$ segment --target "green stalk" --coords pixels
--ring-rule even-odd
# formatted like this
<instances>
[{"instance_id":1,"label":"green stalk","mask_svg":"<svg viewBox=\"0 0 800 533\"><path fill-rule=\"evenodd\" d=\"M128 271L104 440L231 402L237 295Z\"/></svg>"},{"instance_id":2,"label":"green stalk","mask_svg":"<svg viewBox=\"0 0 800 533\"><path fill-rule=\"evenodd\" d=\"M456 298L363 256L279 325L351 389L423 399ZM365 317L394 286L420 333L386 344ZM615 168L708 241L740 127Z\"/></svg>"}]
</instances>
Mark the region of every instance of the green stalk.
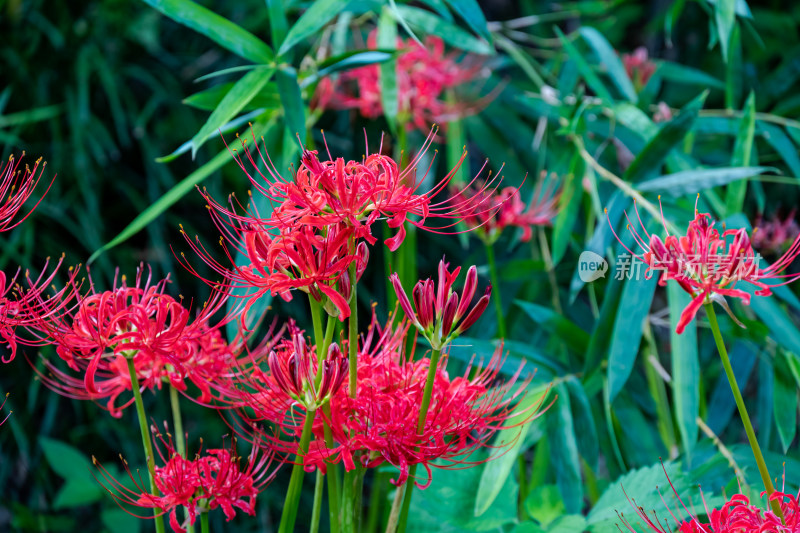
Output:
<instances>
[{"instance_id":1,"label":"green stalk","mask_svg":"<svg viewBox=\"0 0 800 533\"><path fill-rule=\"evenodd\" d=\"M176 443L178 453L185 459L187 458L187 453L181 413L180 407L178 390L170 384L169 388L170 392L170 399ZM194 533L194 526L188 522L189 514L189 509L184 506L184 517L187 523L187 533Z\"/></svg>"},{"instance_id":2,"label":"green stalk","mask_svg":"<svg viewBox=\"0 0 800 533\"><path fill-rule=\"evenodd\" d=\"M322 337L321 317L322 313L321 305L309 295L311 312L315 333L315 344L322 347L317 354L319 358L326 356L334 335L336 324L336 318L328 316L324 337ZM339 527L338 515L340 504L339 472L337 464L329 464L327 477L328 481L328 498L330 517L330 533L339 533ZM326 423L324 430L326 444L329 448L333 448L333 441L330 429ZM314 384L318 387L322 379L321 366L319 365ZM327 402L322 408L324 413L330 420L330 406ZM321 479L318 471L317 482ZM315 506L317 505L315 488ZM312 517L312 528L314 527L313 516Z\"/></svg>"},{"instance_id":3,"label":"green stalk","mask_svg":"<svg viewBox=\"0 0 800 533\"><path fill-rule=\"evenodd\" d=\"M146 419L143 401L140 390L140 386L132 356L126 357L128 366L138 419L147 463L151 490L154 496L160 496L160 492L155 483L155 464L152 441ZM165 529L163 518L158 509L154 509L155 527L157 533L164 533Z\"/></svg>"},{"instance_id":4,"label":"green stalk","mask_svg":"<svg viewBox=\"0 0 800 533\"><path fill-rule=\"evenodd\" d=\"M747 411L731 365L719 327L712 303L706 301L705 306L710 325L722 362L728 380L741 418L763 482L767 493L768 499L775 491L774 487ZM771 501L771 506L774 513L783 521L783 515L778 501Z\"/></svg>"},{"instance_id":5,"label":"green stalk","mask_svg":"<svg viewBox=\"0 0 800 533\"><path fill-rule=\"evenodd\" d=\"M518 457L519 481L518 515L521 522L526 519L527 512L525 508L525 503L527 496L528 489L527 480L527 462L523 452Z\"/></svg>"},{"instance_id":6,"label":"green stalk","mask_svg":"<svg viewBox=\"0 0 800 533\"><path fill-rule=\"evenodd\" d=\"M316 411L310 411L306 413L306 418L303 426L299 445L295 463L293 466L289 487L287 491L280 522L279 529L279 533L293 533L301 494L304 474L303 459L308 450L314 418Z\"/></svg>"},{"instance_id":7,"label":"green stalk","mask_svg":"<svg viewBox=\"0 0 800 533\"><path fill-rule=\"evenodd\" d=\"M382 506L384 491L384 484L385 474L376 472L376 474L373 479L373 484L370 493L370 502L367 511L367 516L365 530L368 533L372 533L378 531L378 523Z\"/></svg>"},{"instance_id":8,"label":"green stalk","mask_svg":"<svg viewBox=\"0 0 800 533\"><path fill-rule=\"evenodd\" d=\"M506 338L506 329L501 298L501 293L493 245L488 243L485 245L493 290L492 295L497 315L498 333L498 337L504 339Z\"/></svg>"},{"instance_id":9,"label":"green stalk","mask_svg":"<svg viewBox=\"0 0 800 533\"><path fill-rule=\"evenodd\" d=\"M399 517L396 515L397 499L398 499L403 487L398 487L387 526L386 533L392 533L396 531L399 533L403 533L406 526L417 466L417 464L413 464L409 471L409 478L405 485L402 508ZM418 435L423 432L432 394L432 390L435 376L441 354L441 350L433 350L432 353L421 405L417 429Z\"/></svg>"},{"instance_id":10,"label":"green stalk","mask_svg":"<svg viewBox=\"0 0 800 533\"><path fill-rule=\"evenodd\" d=\"M205 512L201 513L201 532L204 533L210 533L209 520L209 514L208 512Z\"/></svg>"},{"instance_id":11,"label":"green stalk","mask_svg":"<svg viewBox=\"0 0 800 533\"><path fill-rule=\"evenodd\" d=\"M314 500L313 504L310 530L310 533L318 533L319 527L324 481L323 482L324 475L321 470L318 469L316 473L315 489L314 494Z\"/></svg>"},{"instance_id":12,"label":"green stalk","mask_svg":"<svg viewBox=\"0 0 800 533\"><path fill-rule=\"evenodd\" d=\"M348 341L349 375L349 391L351 398L356 398L357 388L357 365L358 323L357 308L356 265L354 261L349 268L350 285L352 292L349 305L350 307L350 316L348 320Z\"/></svg>"}]
</instances>

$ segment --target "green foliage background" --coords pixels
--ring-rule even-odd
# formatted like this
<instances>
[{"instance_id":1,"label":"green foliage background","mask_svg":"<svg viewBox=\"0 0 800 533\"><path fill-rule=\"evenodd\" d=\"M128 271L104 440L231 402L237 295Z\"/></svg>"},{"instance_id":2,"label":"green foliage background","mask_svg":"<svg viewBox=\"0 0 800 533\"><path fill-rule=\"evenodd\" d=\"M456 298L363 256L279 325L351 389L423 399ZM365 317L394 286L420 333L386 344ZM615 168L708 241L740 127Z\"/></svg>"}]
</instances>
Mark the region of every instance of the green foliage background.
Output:
<instances>
[{"instance_id":1,"label":"green foliage background","mask_svg":"<svg viewBox=\"0 0 800 533\"><path fill-rule=\"evenodd\" d=\"M603 206L619 232L632 193L652 203L662 194L666 216L680 229L691 219L698 191L700 206L734 227L750 225L757 213L788 213L798 202L800 123L800 7L793 2L729 0L521 2L433 1L403 3L357 0L201 2L177 0L59 2L0 0L0 152L42 155L59 178L31 220L3 236L0 269L39 268L46 257L65 253L70 264L88 261L97 283L110 284L116 265L130 273L141 260L152 265L158 277L172 271L177 292L202 298L208 289L178 266L173 253L187 250L177 224L213 243L217 236L194 185L202 184L217 198L246 191L246 182L216 135L219 127L227 133L263 132L283 169L296 157L295 132L307 132L305 142L320 143L322 127L333 152L356 158L363 152L363 128L371 139L396 129L396 116L367 123L350 112L319 112L308 108L317 79L360 64L390 61L391 53L352 53L381 15L401 33L440 34L449 46L487 55L491 76L486 88L504 87L481 113L450 123L436 168L443 171L467 145L473 172L486 156L513 186L545 169L561 176L565 193L555 223L529 246L508 235L500 244L501 287L509 331L509 370L523 358L538 369L532 388L553 381L558 400L545 416L525 428L515 452L470 471L435 471L432 488L414 493L413 529L423 531L616 531L614 510L628 510L620 483L646 508L662 508L655 487L665 485L661 456L679 493L697 496L694 484L702 481L709 503L737 489L736 471L757 488L758 480L710 335L702 319L681 337L671 333L686 298L681 292L609 277L584 287L575 274L579 253L590 248L611 260L621 251L607 227ZM112 465L120 452L134 464L142 456L131 412L118 422L92 403L67 400L43 388L21 356L3 369L0 385L15 412L0 432L0 531L135 531L148 529L120 511L95 483L89 455ZM796 443L800 303L791 288L733 309L748 329L722 320L734 365L774 474L785 465L787 485L795 489L800 477ZM270 531L278 516L287 480L282 475L260 499L258 518L238 517L234 526L214 517L213 531ZM419 233L417 248L442 250L462 264L486 265L484 249L468 240ZM644 44L657 65L656 73L644 87L634 87L617 56ZM227 430L217 414L190 404L184 417L189 435L211 439ZM489 315L453 353L455 360L491 353L495 320ZM375 299L386 310L382 266L371 267L364 305ZM407 269L410 279L431 273L438 258L422 254ZM659 101L671 106L675 118L659 125L651 118ZM151 415L166 417L166 402L149 397ZM302 308L277 304L275 313L301 315ZM520 496L518 453L528 469ZM316 55L321 40L331 46L328 58ZM406 144L419 146L423 137L411 133ZM533 178L520 191L527 199ZM310 484L303 505L311 506Z\"/></svg>"}]
</instances>

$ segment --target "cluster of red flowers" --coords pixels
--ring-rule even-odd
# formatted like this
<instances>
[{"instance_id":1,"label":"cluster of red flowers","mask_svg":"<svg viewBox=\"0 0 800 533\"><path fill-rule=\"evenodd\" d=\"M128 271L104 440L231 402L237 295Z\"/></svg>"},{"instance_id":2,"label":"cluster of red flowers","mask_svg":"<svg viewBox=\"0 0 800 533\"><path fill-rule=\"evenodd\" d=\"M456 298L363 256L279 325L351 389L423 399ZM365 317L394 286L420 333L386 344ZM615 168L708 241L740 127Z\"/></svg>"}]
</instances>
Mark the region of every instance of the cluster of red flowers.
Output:
<instances>
[{"instance_id":1,"label":"cluster of red flowers","mask_svg":"<svg viewBox=\"0 0 800 533\"><path fill-rule=\"evenodd\" d=\"M106 489L119 504L156 510L160 514L169 514L170 525L175 532L186 533L187 523L191 525L195 523L198 511L203 513L220 507L228 521L234 518L238 509L251 516L255 514L256 498L261 489L271 481L276 471L270 471L272 455L260 453L254 446L247 460L246 465L242 465L242 458L237 455L235 439L231 439L230 448L209 449L204 451L200 449L192 459L188 459L177 452L172 442L158 434L154 439L160 463L155 469L155 484L158 489L158 495L148 490L135 477L124 460L124 465L134 488L117 480L94 458L104 481ZM187 516L184 524L178 521L178 510L182 507L186 509Z\"/></svg>"},{"instance_id":2,"label":"cluster of red flowers","mask_svg":"<svg viewBox=\"0 0 800 533\"><path fill-rule=\"evenodd\" d=\"M656 64L649 60L648 50L644 47L638 47L632 54L623 54L622 59L627 74L638 90L644 87L656 71Z\"/></svg>"},{"instance_id":3,"label":"cluster of red flowers","mask_svg":"<svg viewBox=\"0 0 800 533\"><path fill-rule=\"evenodd\" d=\"M469 199L470 204L463 220L470 230L476 230L476 234L485 242L490 245L497 241L505 228L512 227L519 228L522 232L520 240L526 242L532 238L532 227L550 225L556 214L560 195L557 189L557 179L552 175L548 181L544 172L534 191L530 202L526 205L520 196L519 189L512 187L506 187L499 190L476 192L470 191L463 196Z\"/></svg>"},{"instance_id":4,"label":"cluster of red flowers","mask_svg":"<svg viewBox=\"0 0 800 533\"><path fill-rule=\"evenodd\" d=\"M427 36L423 45L411 39L405 40L397 38L396 79L399 118L401 124L413 127L423 132L429 130L432 123L446 123L471 111L470 105L448 102L445 95L448 90L461 89L464 85L474 81L482 68L482 63L472 58L462 58L460 52L445 53L444 43L439 37ZM342 73L336 81L325 77L318 85L315 97L316 105L324 109L356 109L366 118L374 119L384 115L382 100L382 88L379 65L369 65ZM373 31L368 38L368 48L376 49L377 32ZM480 102L476 102L471 109L480 108Z\"/></svg>"},{"instance_id":5,"label":"cluster of red flowers","mask_svg":"<svg viewBox=\"0 0 800 533\"><path fill-rule=\"evenodd\" d=\"M767 254L776 254L784 252L800 235L800 226L795 219L796 211L793 209L785 218L781 219L778 215L774 215L771 219L765 220L762 215L758 216L754 224L755 229L752 235L752 243L754 247Z\"/></svg>"},{"instance_id":6,"label":"cluster of red flowers","mask_svg":"<svg viewBox=\"0 0 800 533\"><path fill-rule=\"evenodd\" d=\"M664 221L667 236L663 241L659 236L649 234L639 217L640 231L628 220L634 239L644 252L640 255L627 251L648 265L648 272L654 270L663 272L658 283L665 285L668 280L674 280L692 297L692 301L682 313L676 329L679 334L693 320L701 306L708 301L714 300L725 305L725 297L739 298L745 305L750 303L751 294L735 286L740 282L746 282L756 287L755 294L759 296L769 296L773 287L793 282L800 278L800 274L785 273L788 267L800 253L800 237L796 237L785 253L769 266L760 266L761 257L752 246L750 237L746 229L723 229L722 234L714 227L715 223L707 213L701 213L695 209L695 218L690 223L685 235L669 235ZM772 284L765 283L771 279L777 281Z\"/></svg>"}]
</instances>

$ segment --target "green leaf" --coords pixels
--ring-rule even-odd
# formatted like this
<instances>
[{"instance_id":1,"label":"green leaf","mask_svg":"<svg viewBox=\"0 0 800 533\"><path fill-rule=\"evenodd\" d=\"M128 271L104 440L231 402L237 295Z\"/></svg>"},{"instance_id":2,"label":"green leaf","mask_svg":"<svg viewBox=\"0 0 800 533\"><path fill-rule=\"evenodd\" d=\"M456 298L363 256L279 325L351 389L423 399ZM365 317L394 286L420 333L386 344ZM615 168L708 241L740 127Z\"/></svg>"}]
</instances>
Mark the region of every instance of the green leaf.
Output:
<instances>
[{"instance_id":1,"label":"green leaf","mask_svg":"<svg viewBox=\"0 0 800 533\"><path fill-rule=\"evenodd\" d=\"M780 127L762 121L758 121L757 128L763 133L763 137L780 155L795 177L800 177L800 158L797 149L789 138Z\"/></svg>"},{"instance_id":2,"label":"green leaf","mask_svg":"<svg viewBox=\"0 0 800 533\"><path fill-rule=\"evenodd\" d=\"M659 61L657 64L656 74L660 76L662 79L682 84L696 85L724 90L726 86L724 82L702 71L681 64L664 61Z\"/></svg>"},{"instance_id":3,"label":"green leaf","mask_svg":"<svg viewBox=\"0 0 800 533\"><path fill-rule=\"evenodd\" d=\"M708 93L706 90L701 95L690 102L675 118L663 125L659 131L645 146L626 170L623 176L625 180L633 182L639 181L652 172L656 172L673 148L681 142L691 130L693 124L696 119Z\"/></svg>"},{"instance_id":4,"label":"green leaf","mask_svg":"<svg viewBox=\"0 0 800 533\"><path fill-rule=\"evenodd\" d=\"M466 22L473 31L491 43L492 37L488 27L487 22L482 10L477 0L446 0L447 4Z\"/></svg>"},{"instance_id":5,"label":"green leaf","mask_svg":"<svg viewBox=\"0 0 800 533\"><path fill-rule=\"evenodd\" d=\"M573 44L563 33L558 27L553 27L556 33L570 59L573 61L589 87L596 93L596 95L607 102L613 102L614 100L608 90L595 73L591 66L589 65Z\"/></svg>"},{"instance_id":6,"label":"green leaf","mask_svg":"<svg viewBox=\"0 0 800 533\"><path fill-rule=\"evenodd\" d=\"M40 443L46 459L55 472L61 477L67 480L76 479L81 479L95 481L91 474L93 467L91 461L85 455L75 448L67 443L46 437L40 437Z\"/></svg>"},{"instance_id":7,"label":"green leaf","mask_svg":"<svg viewBox=\"0 0 800 533\"><path fill-rule=\"evenodd\" d=\"M723 56L723 60L727 63L728 59L728 50L730 42L730 38L735 22L736 17L735 6L736 0L715 0L715 6L714 11L718 34Z\"/></svg>"},{"instance_id":8,"label":"green leaf","mask_svg":"<svg viewBox=\"0 0 800 533\"><path fill-rule=\"evenodd\" d=\"M569 173L565 178L558 201L559 207L556 219L553 225L553 240L552 259L553 265L558 265L566 252L569 243L572 237L572 233L580 208L583 188L579 186L581 182L580 178L573 173Z\"/></svg>"},{"instance_id":9,"label":"green leaf","mask_svg":"<svg viewBox=\"0 0 800 533\"><path fill-rule=\"evenodd\" d=\"M741 120L734 147L731 163L732 166L747 167L750 163L754 140L755 130L755 94L752 90L746 101L744 108L744 116ZM726 194L726 214L729 216L735 213L741 212L743 208L747 187L747 182L738 182L729 184Z\"/></svg>"},{"instance_id":10,"label":"green leaf","mask_svg":"<svg viewBox=\"0 0 800 533\"><path fill-rule=\"evenodd\" d=\"M0 128L4 128L26 124L50 119L58 116L64 112L64 106L60 104L29 109L22 111L4 115L0 114Z\"/></svg>"},{"instance_id":11,"label":"green leaf","mask_svg":"<svg viewBox=\"0 0 800 533\"><path fill-rule=\"evenodd\" d=\"M494 452L498 457L487 462L483 469L475 498L474 515L481 516L490 508L501 491L516 462L528 431L536 419L532 410L537 406L544 406L549 392L549 385L541 385L526 393L526 397L521 401L512 414L507 425L508 428L498 432L493 444Z\"/></svg>"},{"instance_id":12,"label":"green leaf","mask_svg":"<svg viewBox=\"0 0 800 533\"><path fill-rule=\"evenodd\" d=\"M681 313L691 301L691 296L682 289L678 284L673 282L667 284L667 295L669 312L672 374L672 386L675 416L681 439L687 457L691 457L692 452L697 441L698 429L697 419L700 411L700 384L701 374L699 364L697 337L697 328L695 320L688 324L682 334L677 334L676 329Z\"/></svg>"},{"instance_id":13,"label":"green leaf","mask_svg":"<svg viewBox=\"0 0 800 533\"><path fill-rule=\"evenodd\" d=\"M675 197L697 193L714 187L728 184L768 172L777 172L777 168L758 166L756 167L731 167L708 169L692 170L684 171L643 181L636 188L641 192L651 192L669 194Z\"/></svg>"},{"instance_id":14,"label":"green leaf","mask_svg":"<svg viewBox=\"0 0 800 533\"><path fill-rule=\"evenodd\" d=\"M227 163L233 160L228 150L223 150L207 163L192 173L174 186L135 218L114 238L91 255L87 263L90 264L104 252L120 244L136 234L161 215L171 206L182 198L198 184ZM266 127L263 123L255 123L252 128L257 139L263 134ZM254 143L247 143L248 150L254 149Z\"/></svg>"},{"instance_id":15,"label":"green leaf","mask_svg":"<svg viewBox=\"0 0 800 533\"><path fill-rule=\"evenodd\" d=\"M284 40L288 31L288 21L286 15L286 6L283 0L266 0L269 15L270 33L273 47L278 47Z\"/></svg>"},{"instance_id":16,"label":"green leaf","mask_svg":"<svg viewBox=\"0 0 800 533\"><path fill-rule=\"evenodd\" d=\"M643 330L642 325L648 314L657 283L657 276L653 275L651 279L637 280L635 276L626 280L624 286L621 297L621 304L618 309L608 355L609 401L613 402L617 395L621 391L631 374L639 349Z\"/></svg>"},{"instance_id":17,"label":"green leaf","mask_svg":"<svg viewBox=\"0 0 800 533\"><path fill-rule=\"evenodd\" d=\"M225 18L190 0L141 0L173 20L188 27L209 38L226 49L254 63L269 63L273 61L273 53L268 45L244 29Z\"/></svg>"},{"instance_id":18,"label":"green leaf","mask_svg":"<svg viewBox=\"0 0 800 533\"><path fill-rule=\"evenodd\" d=\"M102 523L110 532L117 533L139 533L142 520L121 509L103 509L100 514Z\"/></svg>"},{"instance_id":19,"label":"green leaf","mask_svg":"<svg viewBox=\"0 0 800 533\"><path fill-rule=\"evenodd\" d=\"M774 362L774 387L773 391L774 417L784 454L787 452L796 435L798 406L797 391L797 386L785 357L779 353Z\"/></svg>"},{"instance_id":20,"label":"green leaf","mask_svg":"<svg viewBox=\"0 0 800 533\"><path fill-rule=\"evenodd\" d=\"M381 90L381 102L384 116L393 132L397 129L396 120L399 108L398 92L396 74L397 61L392 60L381 64L379 69ZM384 6L378 22L377 33L377 44L379 48L396 49L397 26L391 10L388 6Z\"/></svg>"},{"instance_id":21,"label":"green leaf","mask_svg":"<svg viewBox=\"0 0 800 533\"><path fill-rule=\"evenodd\" d=\"M194 108L209 111L214 111L234 86L235 85L232 81L231 83L218 84L203 91L190 95L183 100L183 103ZM249 111L262 108L275 109L280 105L280 101L277 89L277 85L273 83L268 83L263 89L250 100L250 102L242 107L242 111Z\"/></svg>"},{"instance_id":22,"label":"green leaf","mask_svg":"<svg viewBox=\"0 0 800 533\"><path fill-rule=\"evenodd\" d=\"M589 399L582 383L577 379L573 377L569 377L566 381L570 395L573 418L577 427L580 428L576 435L579 453L586 462L589 467L596 471L598 465L599 451L599 443L597 430Z\"/></svg>"},{"instance_id":23,"label":"green leaf","mask_svg":"<svg viewBox=\"0 0 800 533\"><path fill-rule=\"evenodd\" d=\"M305 137L306 129L306 122L305 107L297 78L297 74L295 70L291 68L285 68L278 71L276 75L276 79L284 113L286 129L293 137L299 133L301 139Z\"/></svg>"},{"instance_id":24,"label":"green leaf","mask_svg":"<svg viewBox=\"0 0 800 533\"><path fill-rule=\"evenodd\" d=\"M338 14L344 10L348 4L350 0L316 0L310 6L290 29L279 49L278 55L282 56L295 46L299 42L315 34Z\"/></svg>"},{"instance_id":25,"label":"green leaf","mask_svg":"<svg viewBox=\"0 0 800 533\"><path fill-rule=\"evenodd\" d=\"M588 26L584 26L579 30L582 37L586 40L596 53L600 62L607 70L608 75L612 81L623 95L631 102L636 103L638 98L634 87L618 55L613 48L602 34L594 28Z\"/></svg>"},{"instance_id":26,"label":"green leaf","mask_svg":"<svg viewBox=\"0 0 800 533\"><path fill-rule=\"evenodd\" d=\"M580 513L583 505L583 486L580 469L580 459L575 434L576 430L571 413L569 396L566 385L562 383L556 386L557 399L547 416L548 427L547 434L552 455L552 465L555 470L555 477L566 508L569 513Z\"/></svg>"},{"instance_id":27,"label":"green leaf","mask_svg":"<svg viewBox=\"0 0 800 533\"><path fill-rule=\"evenodd\" d=\"M573 351L580 354L585 353L589 340L589 334L568 319L549 308L533 303L520 300L514 300L514 303L522 309L529 318L552 333L568 346Z\"/></svg>"},{"instance_id":28,"label":"green leaf","mask_svg":"<svg viewBox=\"0 0 800 533\"><path fill-rule=\"evenodd\" d=\"M558 486L554 485L543 485L532 489L525 501L525 506L526 510L531 517L539 522L540 525L548 530L547 526L557 518L565 514L566 510L563 500L560 494Z\"/></svg>"},{"instance_id":29,"label":"green leaf","mask_svg":"<svg viewBox=\"0 0 800 533\"><path fill-rule=\"evenodd\" d=\"M462 50L484 55L493 54L493 48L484 40L475 37L455 24L451 23L428 11L405 5L401 5L396 8L398 13L411 27L439 37L445 42Z\"/></svg>"},{"instance_id":30,"label":"green leaf","mask_svg":"<svg viewBox=\"0 0 800 533\"><path fill-rule=\"evenodd\" d=\"M194 158L198 149L203 145L210 135L216 132L236 115L262 90L272 77L275 71L272 67L262 67L249 72L236 82L209 117L198 133L192 138L192 158Z\"/></svg>"},{"instance_id":31,"label":"green leaf","mask_svg":"<svg viewBox=\"0 0 800 533\"><path fill-rule=\"evenodd\" d=\"M59 490L53 502L53 508L57 510L62 509L83 506L92 504L103 499L105 492L98 482L89 476L88 479L83 477L67 478L66 482Z\"/></svg>"}]
</instances>

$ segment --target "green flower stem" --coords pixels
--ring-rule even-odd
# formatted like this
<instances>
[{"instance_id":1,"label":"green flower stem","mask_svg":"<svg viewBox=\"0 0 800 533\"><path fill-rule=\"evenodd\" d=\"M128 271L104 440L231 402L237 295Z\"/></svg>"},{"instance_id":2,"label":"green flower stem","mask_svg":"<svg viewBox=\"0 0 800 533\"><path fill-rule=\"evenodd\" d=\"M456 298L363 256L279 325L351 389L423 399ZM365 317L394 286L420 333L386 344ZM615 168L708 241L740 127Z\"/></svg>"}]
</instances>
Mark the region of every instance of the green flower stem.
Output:
<instances>
[{"instance_id":1,"label":"green flower stem","mask_svg":"<svg viewBox=\"0 0 800 533\"><path fill-rule=\"evenodd\" d=\"M170 399L176 443L177 451L183 458L187 458L187 454L185 438L180 407L178 390L173 386L169 385L170 395ZM193 525L188 523L189 511L185 506L184 511L184 518L187 519L187 533L193 533L194 529Z\"/></svg>"},{"instance_id":2,"label":"green flower stem","mask_svg":"<svg viewBox=\"0 0 800 533\"><path fill-rule=\"evenodd\" d=\"M356 398L357 388L357 361L358 339L357 291L356 268L355 261L349 267L350 284L351 288L350 309L350 316L348 320L348 348L349 370L349 391L351 398Z\"/></svg>"},{"instance_id":3,"label":"green flower stem","mask_svg":"<svg viewBox=\"0 0 800 533\"><path fill-rule=\"evenodd\" d=\"M310 533L318 533L319 528L324 483L324 475L321 470L317 469L316 476L315 487L311 521Z\"/></svg>"},{"instance_id":4,"label":"green flower stem","mask_svg":"<svg viewBox=\"0 0 800 533\"><path fill-rule=\"evenodd\" d=\"M201 515L201 532L204 533L210 533L209 520L209 513L207 512L202 512Z\"/></svg>"},{"instance_id":5,"label":"green flower stem","mask_svg":"<svg viewBox=\"0 0 800 533\"><path fill-rule=\"evenodd\" d=\"M741 418L763 482L767 493L767 498L776 492L755 434L731 365L719 327L712 303L706 301L705 306L711 328L722 362L728 380ZM778 501L772 501L771 506L774 513L783 520L783 515Z\"/></svg>"},{"instance_id":6,"label":"green flower stem","mask_svg":"<svg viewBox=\"0 0 800 533\"><path fill-rule=\"evenodd\" d=\"M519 479L518 517L523 522L526 518L527 512L525 508L525 503L528 491L527 476L527 462L524 453L520 453L518 457Z\"/></svg>"},{"instance_id":7,"label":"green flower stem","mask_svg":"<svg viewBox=\"0 0 800 533\"><path fill-rule=\"evenodd\" d=\"M324 339L321 332L322 311L321 305L309 295L310 306L315 333L315 343L322 348L318 353L319 358L326 356L336 328L336 318L328 315ZM340 505L340 496L339 473L337 464L329 464L327 477L328 481L328 498L330 517L330 527L331 533L339 533L339 521L338 516ZM333 441L330 428L326 424L324 428L325 440L328 448L333 448ZM314 385L319 386L322 378L322 365L319 365ZM330 406L328 402L321 407L326 417L330 420ZM317 478L318 484L321 475L318 471ZM315 506L317 505L315 488ZM315 523L312 519L312 530ZM317 528L319 518L317 516Z\"/></svg>"},{"instance_id":8,"label":"green flower stem","mask_svg":"<svg viewBox=\"0 0 800 533\"><path fill-rule=\"evenodd\" d=\"M490 276L493 288L492 295L497 315L498 333L498 337L502 339L506 339L506 328L501 297L501 294L493 244L486 243L485 248L490 272Z\"/></svg>"},{"instance_id":9,"label":"green flower stem","mask_svg":"<svg viewBox=\"0 0 800 533\"><path fill-rule=\"evenodd\" d=\"M140 390L140 386L132 356L127 356L127 361L138 419L148 468L150 487L153 495L160 496L160 492L155 483L155 463L152 442L149 431L143 402ZM165 529L163 518L158 509L154 509L155 527L157 533L164 533Z\"/></svg>"},{"instance_id":10,"label":"green flower stem","mask_svg":"<svg viewBox=\"0 0 800 533\"><path fill-rule=\"evenodd\" d=\"M405 531L417 467L417 464L413 464L409 471L409 477L405 485L405 494L402 496L403 502L399 517L396 514L396 509L399 505L397 501L403 491L403 486L398 487L387 527L386 533L392 533L395 531L402 533ZM423 433L432 395L432 390L437 369L441 354L441 350L433 350L432 353L421 405L417 429L418 435Z\"/></svg>"},{"instance_id":11,"label":"green flower stem","mask_svg":"<svg viewBox=\"0 0 800 533\"><path fill-rule=\"evenodd\" d=\"M291 477L284 504L279 527L279 533L293 533L302 489L302 485L304 476L303 459L307 452L311 436L313 423L316 411L308 411L306 417L302 431L296 459L292 469Z\"/></svg>"}]
</instances>

